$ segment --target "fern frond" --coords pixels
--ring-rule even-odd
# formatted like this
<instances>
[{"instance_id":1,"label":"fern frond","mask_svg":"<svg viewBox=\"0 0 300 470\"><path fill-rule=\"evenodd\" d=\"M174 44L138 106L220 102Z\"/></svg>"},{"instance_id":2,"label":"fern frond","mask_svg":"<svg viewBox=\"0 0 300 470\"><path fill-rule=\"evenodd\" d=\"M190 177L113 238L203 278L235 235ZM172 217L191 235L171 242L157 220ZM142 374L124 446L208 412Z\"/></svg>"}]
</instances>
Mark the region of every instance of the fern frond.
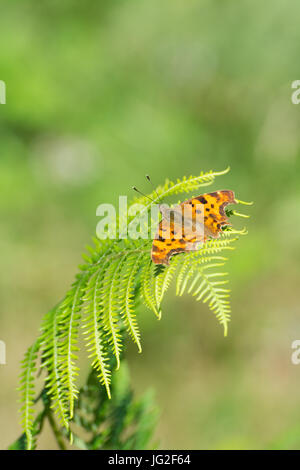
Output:
<instances>
[{"instance_id":1,"label":"fern frond","mask_svg":"<svg viewBox=\"0 0 300 470\"><path fill-rule=\"evenodd\" d=\"M63 379L61 368L60 344L61 336L60 322L62 317L62 313L59 306L49 312L46 317L42 327L41 345L42 349L42 367L47 369L48 374L45 380L47 392L51 399L51 408L54 409L65 428L69 430L69 405L68 400L69 394Z\"/></svg>"},{"instance_id":2,"label":"fern frond","mask_svg":"<svg viewBox=\"0 0 300 470\"><path fill-rule=\"evenodd\" d=\"M38 352L40 345L40 339L38 338L32 346L28 348L24 358L21 363L22 365L22 371L20 377L20 385L18 389L20 393L20 401L22 405L20 409L21 415L21 422L24 433L26 437L26 447L28 451L35 447L35 441L33 433L34 415L35 384L34 382L37 365L36 366Z\"/></svg>"},{"instance_id":3,"label":"fern frond","mask_svg":"<svg viewBox=\"0 0 300 470\"><path fill-rule=\"evenodd\" d=\"M230 170L229 166L226 170L219 172L210 171L208 172L202 172L197 176L183 177L181 180L179 179L175 182L167 180L163 186L159 186L148 196L154 201L151 203L149 203L147 198L143 197L135 198L134 202L145 204L145 210L149 210L152 204L154 203L158 203L163 200L167 197L179 194L180 193L187 193L196 190L201 187L211 185L214 181L217 176L224 175Z\"/></svg>"},{"instance_id":4,"label":"fern frond","mask_svg":"<svg viewBox=\"0 0 300 470\"><path fill-rule=\"evenodd\" d=\"M104 326L102 322L101 293L103 288L103 281L106 265L104 261L103 263L90 279L87 286L86 296L85 299L87 303L86 308L86 317L83 325L84 331L87 337L87 350L89 354L89 358L93 358L92 366L98 373L98 377L101 384L105 386L109 398L111 397L110 390L111 373L108 364L108 354L106 350L107 346L105 337Z\"/></svg>"},{"instance_id":5,"label":"fern frond","mask_svg":"<svg viewBox=\"0 0 300 470\"><path fill-rule=\"evenodd\" d=\"M142 270L141 275L141 291L144 302L147 307L154 312L159 320L161 316L160 304L157 303L157 297L155 291L156 284L155 279L155 267L150 258L145 259L145 263Z\"/></svg>"},{"instance_id":6,"label":"fern frond","mask_svg":"<svg viewBox=\"0 0 300 470\"><path fill-rule=\"evenodd\" d=\"M62 327L61 336L62 336L60 348L60 367L62 374L62 381L68 390L69 411L70 419L73 417L74 403L79 393L75 383L79 368L75 364L78 358L76 353L79 349L77 345L78 339L78 334L80 323L83 300L88 274L84 273L78 277L78 278L67 295L61 306L61 316L60 323Z\"/></svg>"},{"instance_id":7,"label":"fern frond","mask_svg":"<svg viewBox=\"0 0 300 470\"><path fill-rule=\"evenodd\" d=\"M99 382L105 387L108 398L111 398L111 380L113 363L119 368L123 344L123 336L126 331L141 352L141 340L136 314L137 299L141 297L146 306L160 319L162 301L173 279L176 284L176 294L180 296L187 292L207 304L222 326L226 337L230 317L229 290L223 286L228 282L222 276L227 275L220 270L226 261L223 252L233 250L237 236L245 234L245 230L236 230L228 227L218 239L210 239L197 251L178 254L172 257L169 266L156 266L151 259L151 247L152 241L141 239L94 240L94 247L87 247L88 252L84 257L84 262L74 283L62 302L48 313L44 319L40 338L27 352L24 359L20 390L23 402L22 411L22 423L28 447L34 446L33 419L32 411L34 403L34 374L38 351L41 350L41 366L47 373L45 385L51 408L55 410L61 423L69 433L75 405L78 399L78 391L76 381L79 370L77 364L79 331L82 326L85 337L85 345L92 368L96 370ZM139 216L146 212L149 220L152 204L178 194L194 191L200 187L212 184L217 176L224 174L229 170L222 172L209 172L172 182L168 181L149 196L154 200L150 204L146 197L134 199L145 204ZM138 216L128 217L128 226Z\"/></svg>"},{"instance_id":8,"label":"fern frond","mask_svg":"<svg viewBox=\"0 0 300 470\"><path fill-rule=\"evenodd\" d=\"M120 312L126 328L132 339L137 345L139 352L142 351L140 340L140 332L138 327L134 310L134 299L136 282L136 278L145 254L141 253L136 258L135 254L128 255L126 262L121 271L120 276L121 281L119 294L120 298Z\"/></svg>"},{"instance_id":9,"label":"fern frond","mask_svg":"<svg viewBox=\"0 0 300 470\"><path fill-rule=\"evenodd\" d=\"M224 331L224 336L227 336L228 328L228 324L230 320L230 313L231 311L229 302L227 299L231 290L218 287L221 285L228 284L227 280L222 281L214 280L221 276L225 276L229 273L218 272L208 273L204 272L210 268L218 268L224 265L223 263L213 263L201 267L196 277L189 290L195 296L197 301L202 300L203 304L209 301L209 307L215 314L221 325L223 325ZM201 282L197 285L198 279Z\"/></svg>"},{"instance_id":10,"label":"fern frond","mask_svg":"<svg viewBox=\"0 0 300 470\"><path fill-rule=\"evenodd\" d=\"M219 260L226 261L228 258L217 256L207 256L197 257L195 256L191 259L186 257L180 265L179 270L177 277L176 290L176 295L182 296L184 293L187 286L188 282L196 271L200 276L200 270L199 265L207 263L214 260Z\"/></svg>"},{"instance_id":11,"label":"fern frond","mask_svg":"<svg viewBox=\"0 0 300 470\"><path fill-rule=\"evenodd\" d=\"M166 268L164 268L162 272L156 276L155 281L155 285L154 289L156 301L156 304L160 306L164 295L167 290L168 289L173 278L175 274L177 267L180 264L181 258L178 256L176 257L171 258L170 266Z\"/></svg>"},{"instance_id":12,"label":"fern frond","mask_svg":"<svg viewBox=\"0 0 300 470\"><path fill-rule=\"evenodd\" d=\"M118 296L119 276L122 265L126 261L127 253L121 257L123 258L111 261L105 273L103 283L103 291L102 302L104 329L108 338L108 342L112 348L115 357L117 362L117 369L119 369L120 363L120 357L122 346L119 321L118 300Z\"/></svg>"}]
</instances>

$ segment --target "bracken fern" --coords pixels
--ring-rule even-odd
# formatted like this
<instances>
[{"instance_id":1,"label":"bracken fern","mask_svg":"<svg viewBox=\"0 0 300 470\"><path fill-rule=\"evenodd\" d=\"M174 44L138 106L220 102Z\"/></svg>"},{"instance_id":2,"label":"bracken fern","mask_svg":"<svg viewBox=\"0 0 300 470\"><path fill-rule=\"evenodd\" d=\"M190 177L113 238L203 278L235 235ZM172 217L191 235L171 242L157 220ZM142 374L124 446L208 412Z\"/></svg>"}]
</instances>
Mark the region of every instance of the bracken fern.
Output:
<instances>
[{"instance_id":1,"label":"bracken fern","mask_svg":"<svg viewBox=\"0 0 300 470\"><path fill-rule=\"evenodd\" d=\"M43 322L40 337L27 352L24 359L20 386L22 405L22 427L26 436L27 448L34 448L34 386L37 357L40 353L42 370L46 370L45 389L51 404L64 428L69 432L70 422L73 418L78 392L76 381L78 373L77 359L79 331L82 327L86 339L85 347L99 381L105 388L109 398L111 397L112 357L118 370L123 346L124 332L128 334L141 352L141 338L136 316L136 301L140 296L146 306L160 319L162 312L161 306L164 295L174 278L176 281L176 293L180 296L186 292L207 304L222 325L226 336L230 317L229 289L223 287L228 281L223 279L222 267L227 259L220 253L232 249L238 235L246 232L230 229L224 231L220 238L208 240L199 251L177 255L171 258L169 266L157 266L152 263L150 256L151 240L122 240L102 240L94 239L94 245L84 257L86 263L80 267L80 272L70 290L59 304L47 314ZM226 172L210 172L172 182L168 181L150 194L151 202L145 197L134 198L133 204L137 202L144 204L143 212L150 213L152 204L160 202L167 197L190 192L212 184L217 176ZM135 215L128 219L128 224L135 220Z\"/></svg>"}]
</instances>

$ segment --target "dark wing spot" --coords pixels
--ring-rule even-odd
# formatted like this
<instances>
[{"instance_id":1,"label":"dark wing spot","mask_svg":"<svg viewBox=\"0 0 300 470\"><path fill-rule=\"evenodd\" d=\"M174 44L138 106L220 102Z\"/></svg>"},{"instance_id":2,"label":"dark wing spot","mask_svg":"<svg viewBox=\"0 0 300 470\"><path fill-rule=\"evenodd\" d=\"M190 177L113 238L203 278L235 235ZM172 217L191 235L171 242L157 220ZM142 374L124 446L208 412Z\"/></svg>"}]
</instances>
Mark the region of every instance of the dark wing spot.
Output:
<instances>
[{"instance_id":1,"label":"dark wing spot","mask_svg":"<svg viewBox=\"0 0 300 470\"><path fill-rule=\"evenodd\" d=\"M207 199L206 201L205 197L201 196L200 198L199 196L199 201L203 204L207 204Z\"/></svg>"},{"instance_id":2,"label":"dark wing spot","mask_svg":"<svg viewBox=\"0 0 300 470\"><path fill-rule=\"evenodd\" d=\"M214 204L211 204L211 208L214 208Z\"/></svg>"},{"instance_id":3,"label":"dark wing spot","mask_svg":"<svg viewBox=\"0 0 300 470\"><path fill-rule=\"evenodd\" d=\"M209 196L215 197L218 202L220 199L220 194L217 192L213 192L209 194L211 195Z\"/></svg>"}]
</instances>

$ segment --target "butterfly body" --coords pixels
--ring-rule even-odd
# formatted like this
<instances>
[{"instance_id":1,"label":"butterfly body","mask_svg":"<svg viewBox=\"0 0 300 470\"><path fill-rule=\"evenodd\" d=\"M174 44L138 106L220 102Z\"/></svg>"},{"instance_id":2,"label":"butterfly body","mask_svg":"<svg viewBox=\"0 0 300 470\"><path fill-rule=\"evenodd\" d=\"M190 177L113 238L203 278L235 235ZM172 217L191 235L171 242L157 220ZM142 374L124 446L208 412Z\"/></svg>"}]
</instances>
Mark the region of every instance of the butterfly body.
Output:
<instances>
[{"instance_id":1,"label":"butterfly body","mask_svg":"<svg viewBox=\"0 0 300 470\"><path fill-rule=\"evenodd\" d=\"M228 190L216 191L218 192L207 193L187 200L171 209L163 203L159 207L162 218L153 242L151 254L152 261L156 264L163 264L168 265L170 257L177 253L198 250L201 245L210 237L217 238L222 230L222 225L230 225L225 212L225 207L231 203L236 203L233 191Z\"/></svg>"}]
</instances>

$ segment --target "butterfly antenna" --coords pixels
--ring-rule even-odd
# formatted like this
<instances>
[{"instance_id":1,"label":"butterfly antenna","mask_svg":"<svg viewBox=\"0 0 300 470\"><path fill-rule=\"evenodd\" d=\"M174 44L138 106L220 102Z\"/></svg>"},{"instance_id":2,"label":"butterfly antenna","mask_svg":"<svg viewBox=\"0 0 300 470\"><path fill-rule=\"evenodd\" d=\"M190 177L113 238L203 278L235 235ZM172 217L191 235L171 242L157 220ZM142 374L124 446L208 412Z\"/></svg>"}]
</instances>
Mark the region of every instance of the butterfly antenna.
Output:
<instances>
[{"instance_id":1,"label":"butterfly antenna","mask_svg":"<svg viewBox=\"0 0 300 470\"><path fill-rule=\"evenodd\" d=\"M133 185L132 189L143 196L147 198L153 202L154 202L154 200L148 196L143 193L134 186Z\"/></svg>"},{"instance_id":2,"label":"butterfly antenna","mask_svg":"<svg viewBox=\"0 0 300 470\"><path fill-rule=\"evenodd\" d=\"M151 180L149 175L145 175L147 180L149 181L153 189L153 190L155 193L159 201L161 201L161 199L156 190Z\"/></svg>"}]
</instances>

